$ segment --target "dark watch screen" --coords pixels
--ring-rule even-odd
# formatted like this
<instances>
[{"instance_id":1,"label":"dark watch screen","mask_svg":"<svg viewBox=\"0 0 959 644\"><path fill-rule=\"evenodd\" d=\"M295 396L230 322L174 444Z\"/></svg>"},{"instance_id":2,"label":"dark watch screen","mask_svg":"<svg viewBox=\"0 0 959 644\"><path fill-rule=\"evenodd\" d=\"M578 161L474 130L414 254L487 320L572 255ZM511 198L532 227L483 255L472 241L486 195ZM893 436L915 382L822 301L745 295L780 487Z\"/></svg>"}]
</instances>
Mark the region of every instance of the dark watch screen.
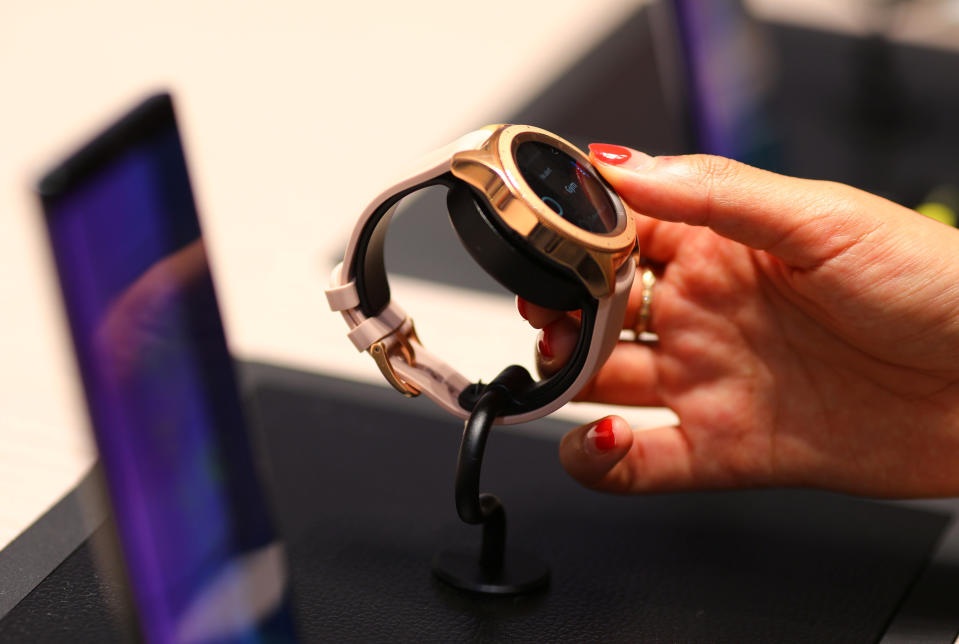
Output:
<instances>
[{"instance_id":1,"label":"dark watch screen","mask_svg":"<svg viewBox=\"0 0 959 644\"><path fill-rule=\"evenodd\" d=\"M605 188L591 167L585 166L551 145L536 141L528 141L520 144L516 151L516 162L523 179L545 204L567 221L586 231L603 234L614 232L617 224L617 213Z\"/></svg>"}]
</instances>

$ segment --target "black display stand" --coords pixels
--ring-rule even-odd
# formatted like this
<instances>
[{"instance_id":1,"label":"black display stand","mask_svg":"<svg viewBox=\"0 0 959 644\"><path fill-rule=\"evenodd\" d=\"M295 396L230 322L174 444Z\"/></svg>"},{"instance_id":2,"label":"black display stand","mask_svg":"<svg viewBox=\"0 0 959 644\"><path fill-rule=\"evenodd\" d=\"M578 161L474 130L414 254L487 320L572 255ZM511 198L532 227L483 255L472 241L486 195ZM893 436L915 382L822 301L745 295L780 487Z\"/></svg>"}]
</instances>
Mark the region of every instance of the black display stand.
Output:
<instances>
[{"instance_id":1,"label":"black display stand","mask_svg":"<svg viewBox=\"0 0 959 644\"><path fill-rule=\"evenodd\" d=\"M477 593L500 595L522 594L544 588L548 583L550 574L548 566L532 553L506 547L507 525L505 507L495 495L479 493L483 458L490 429L510 399L509 383L512 369L522 369L512 366L491 383L477 401L469 419L465 423L457 464L454 493L458 515L467 524L482 525L482 541L478 551L474 548L460 548L441 550L433 560L432 571L438 578L459 589ZM522 370L526 381L529 374Z\"/></svg>"}]
</instances>

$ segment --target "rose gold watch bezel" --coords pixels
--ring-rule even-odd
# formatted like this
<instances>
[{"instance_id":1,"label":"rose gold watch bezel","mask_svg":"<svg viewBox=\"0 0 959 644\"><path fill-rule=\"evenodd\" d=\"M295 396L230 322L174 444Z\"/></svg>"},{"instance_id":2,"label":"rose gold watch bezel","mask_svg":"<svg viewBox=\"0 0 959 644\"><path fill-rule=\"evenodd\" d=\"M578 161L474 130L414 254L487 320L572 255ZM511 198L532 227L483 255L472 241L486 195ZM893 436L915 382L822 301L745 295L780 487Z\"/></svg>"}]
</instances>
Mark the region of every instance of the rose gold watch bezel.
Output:
<instances>
[{"instance_id":1,"label":"rose gold watch bezel","mask_svg":"<svg viewBox=\"0 0 959 644\"><path fill-rule=\"evenodd\" d=\"M635 246L636 236L632 214L594 168L585 154L569 142L543 129L524 125L491 125L492 135L480 149L454 153L451 163L452 174L470 185L485 196L493 213L508 227L549 260L569 269L578 276L593 296L598 298L610 295L614 291L616 271L630 256ZM517 166L515 155L517 147L527 141L539 141L555 147L587 168L605 189L616 212L617 224L611 233L596 233L585 230L564 219L547 205L528 185Z\"/></svg>"}]
</instances>

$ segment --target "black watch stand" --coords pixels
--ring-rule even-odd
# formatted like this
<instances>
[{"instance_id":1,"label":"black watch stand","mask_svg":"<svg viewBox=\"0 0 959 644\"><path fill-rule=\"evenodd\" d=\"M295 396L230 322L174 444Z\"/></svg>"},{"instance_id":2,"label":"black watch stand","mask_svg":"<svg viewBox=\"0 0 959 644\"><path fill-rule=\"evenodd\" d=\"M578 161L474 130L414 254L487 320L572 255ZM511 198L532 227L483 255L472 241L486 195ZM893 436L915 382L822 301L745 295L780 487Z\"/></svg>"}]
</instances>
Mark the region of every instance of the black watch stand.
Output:
<instances>
[{"instance_id":1,"label":"black watch stand","mask_svg":"<svg viewBox=\"0 0 959 644\"><path fill-rule=\"evenodd\" d=\"M458 515L465 523L482 526L482 538L480 548L468 547L445 549L437 553L433 560L432 569L435 576L458 589L474 593L494 595L513 595L529 593L545 588L549 584L550 572L548 566L540 559L531 553L506 547L506 516L504 507L495 495L478 492L484 452L489 432L496 418L508 408L511 400L511 384L518 385L529 380L529 374L521 367L511 365L493 380L476 402L466 423L459 451L455 482L455 499Z\"/></svg>"}]
</instances>

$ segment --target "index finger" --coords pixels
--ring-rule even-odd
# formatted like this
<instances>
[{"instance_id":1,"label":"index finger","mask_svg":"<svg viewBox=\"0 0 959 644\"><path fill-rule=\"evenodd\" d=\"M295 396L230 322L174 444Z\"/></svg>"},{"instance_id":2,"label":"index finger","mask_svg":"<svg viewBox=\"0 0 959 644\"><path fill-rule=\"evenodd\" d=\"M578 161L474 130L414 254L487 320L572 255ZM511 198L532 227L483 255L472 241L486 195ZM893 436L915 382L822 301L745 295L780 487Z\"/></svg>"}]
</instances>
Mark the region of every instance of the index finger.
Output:
<instances>
[{"instance_id":1,"label":"index finger","mask_svg":"<svg viewBox=\"0 0 959 644\"><path fill-rule=\"evenodd\" d=\"M635 211L666 221L707 227L722 236L755 249L766 251L793 267L803 269L813 268L836 256L882 224L882 219L867 217L864 213L880 212L889 202L841 184L789 177L756 168L725 158L707 155L651 157L641 152L618 146L591 144L591 160L620 196Z\"/></svg>"}]
</instances>

